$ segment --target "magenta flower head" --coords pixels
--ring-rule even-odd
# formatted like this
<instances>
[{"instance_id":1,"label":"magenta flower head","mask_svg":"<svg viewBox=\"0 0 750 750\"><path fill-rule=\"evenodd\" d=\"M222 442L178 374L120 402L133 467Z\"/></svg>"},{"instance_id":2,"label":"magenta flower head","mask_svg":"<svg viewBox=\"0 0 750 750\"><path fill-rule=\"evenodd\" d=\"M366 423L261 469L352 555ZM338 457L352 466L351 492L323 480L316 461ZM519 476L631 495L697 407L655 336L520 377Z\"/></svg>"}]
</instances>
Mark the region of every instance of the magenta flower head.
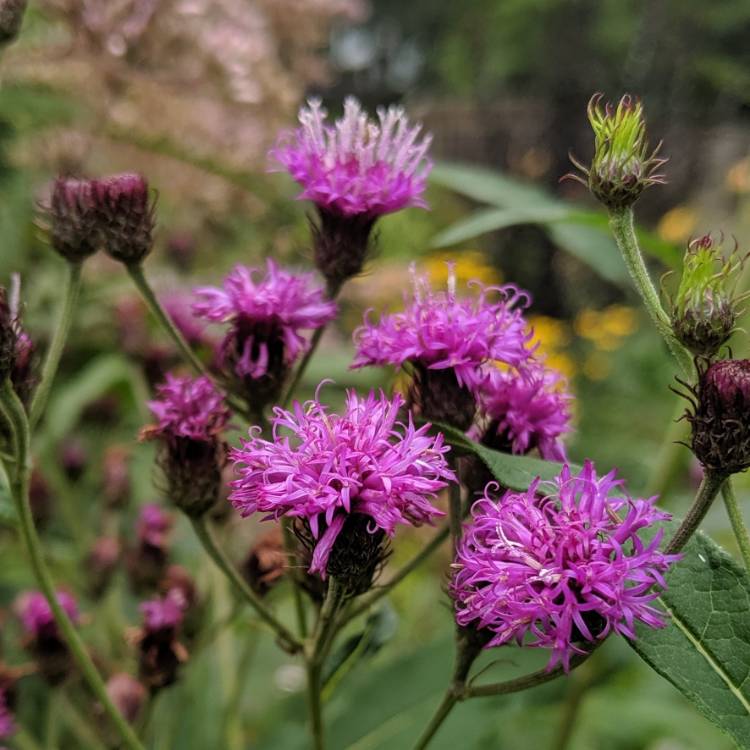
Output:
<instances>
[{"instance_id":1,"label":"magenta flower head","mask_svg":"<svg viewBox=\"0 0 750 750\"><path fill-rule=\"evenodd\" d=\"M287 517L299 520L303 539L312 547L311 573L330 574L343 581L352 595L368 588L382 558L381 553L383 536L393 536L399 524L417 526L444 514L431 504L438 492L456 479L444 458L448 449L441 435L431 437L428 425L416 429L410 418L407 424L396 421L403 401L398 395L391 399L371 392L365 399L350 390L343 414L332 414L317 400L295 405L293 413L277 408L273 422L273 440L268 441L251 432L251 439L229 454L239 478L232 483L230 499L244 517L260 511L266 520Z\"/></svg>"},{"instance_id":2,"label":"magenta flower head","mask_svg":"<svg viewBox=\"0 0 750 750\"><path fill-rule=\"evenodd\" d=\"M174 632L179 628L183 620L186 607L186 603L182 595L177 589L168 592L166 596L146 601L141 604L139 608L143 616L144 629L151 633L168 630Z\"/></svg>"},{"instance_id":3,"label":"magenta flower head","mask_svg":"<svg viewBox=\"0 0 750 750\"><path fill-rule=\"evenodd\" d=\"M535 360L530 360L520 368L504 370L490 366L479 392L480 409L487 422L487 427L482 432L481 441L492 448L506 452L522 455L536 449L543 459L562 462L566 458L562 438L571 428L570 403L572 399L560 374Z\"/></svg>"},{"instance_id":4,"label":"magenta flower head","mask_svg":"<svg viewBox=\"0 0 750 750\"><path fill-rule=\"evenodd\" d=\"M136 523L136 533L138 540L150 546L162 549L166 549L168 545L168 537L173 525L173 517L157 503L148 503L141 507Z\"/></svg>"},{"instance_id":5,"label":"magenta flower head","mask_svg":"<svg viewBox=\"0 0 750 750\"><path fill-rule=\"evenodd\" d=\"M152 251L153 239L155 204L150 195L148 183L141 175L134 173L123 173L96 180L92 184L92 191L95 209L97 227L103 250L113 258L127 265L138 265Z\"/></svg>"},{"instance_id":6,"label":"magenta flower head","mask_svg":"<svg viewBox=\"0 0 750 750\"><path fill-rule=\"evenodd\" d=\"M50 606L45 596L40 591L30 591L21 595L16 604L16 610L22 625L27 635L37 640L59 637L56 623ZM74 597L66 591L60 590L56 595L59 604L73 622L77 623L79 619L78 605Z\"/></svg>"},{"instance_id":7,"label":"magenta flower head","mask_svg":"<svg viewBox=\"0 0 750 750\"><path fill-rule=\"evenodd\" d=\"M614 632L635 639L635 620L655 628L664 627L664 613L651 605L665 586L663 574L680 556L659 552L663 529L658 530L647 543L641 537L641 532L671 517L654 507L654 499L633 499L624 494L614 472L598 478L592 463L587 461L580 474L574 477L567 465L549 485L536 480L526 492L507 491L499 500L488 495L494 485L490 484L484 498L474 503L471 522L465 526L463 538L456 553L455 574L451 584L458 624L485 633L487 649L510 642L552 650L548 670L560 663L568 671L573 654L586 654L586 647Z\"/></svg>"},{"instance_id":8,"label":"magenta flower head","mask_svg":"<svg viewBox=\"0 0 750 750\"><path fill-rule=\"evenodd\" d=\"M221 487L221 472L225 459L225 445L219 436L227 426L230 414L222 396L207 377L193 378L168 374L166 380L157 390L157 398L147 404L157 420L156 424L144 428L141 433L142 439L158 439L161 444L159 461L166 480L168 496L173 503L191 517L200 517L216 503Z\"/></svg>"},{"instance_id":9,"label":"magenta flower head","mask_svg":"<svg viewBox=\"0 0 750 750\"><path fill-rule=\"evenodd\" d=\"M139 676L142 682L154 691L172 684L177 680L179 667L187 657L184 647L177 641L177 635L185 615L186 603L180 592L173 590L164 597L143 602L140 607L143 618L143 624L139 640Z\"/></svg>"},{"instance_id":10,"label":"magenta flower head","mask_svg":"<svg viewBox=\"0 0 750 750\"><path fill-rule=\"evenodd\" d=\"M399 366L409 364L413 369L414 383L408 401L428 420L447 423L465 431L470 425L476 411L476 397L486 376L485 364L494 361L517 367L530 357L532 332L523 318L522 311L529 303L528 295L514 286L486 287L474 281L479 293L471 297L457 297L455 275L451 266L447 291L432 291L426 277L418 276L412 266L413 297L403 312L381 316L377 324L368 321L353 333L357 350L352 367L388 364Z\"/></svg>"},{"instance_id":11,"label":"magenta flower head","mask_svg":"<svg viewBox=\"0 0 750 750\"><path fill-rule=\"evenodd\" d=\"M192 307L197 316L214 323L229 323L230 329L219 348L220 365L231 372L243 385L251 402L260 408L278 398L291 366L308 348L309 342L301 332L319 329L335 317L337 310L336 304L326 298L323 290L309 273L296 274L280 268L269 258L264 276L257 278L261 270L239 265L227 276L222 287L202 287L194 290L198 299Z\"/></svg>"},{"instance_id":12,"label":"magenta flower head","mask_svg":"<svg viewBox=\"0 0 750 750\"><path fill-rule=\"evenodd\" d=\"M303 188L300 198L312 201L318 209L321 224L314 228L316 264L333 289L360 272L366 258L372 226L378 217L411 206L427 208L423 196L431 164L427 157L431 136L420 137L421 125L410 125L403 110L397 107L379 109L377 121L370 118L355 98L345 100L343 117L332 124L326 123L327 113L319 100L311 100L299 112L300 128L291 133L283 133L269 155L276 169L285 169Z\"/></svg>"}]
</instances>

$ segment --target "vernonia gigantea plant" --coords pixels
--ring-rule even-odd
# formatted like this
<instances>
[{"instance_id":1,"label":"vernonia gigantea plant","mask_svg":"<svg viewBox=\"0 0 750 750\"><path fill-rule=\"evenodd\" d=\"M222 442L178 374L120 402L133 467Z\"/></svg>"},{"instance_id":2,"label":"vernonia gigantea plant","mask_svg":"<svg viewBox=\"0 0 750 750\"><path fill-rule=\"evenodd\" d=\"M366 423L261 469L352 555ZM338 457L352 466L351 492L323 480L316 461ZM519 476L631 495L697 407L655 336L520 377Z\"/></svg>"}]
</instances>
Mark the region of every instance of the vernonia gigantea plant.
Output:
<instances>
[{"instance_id":1,"label":"vernonia gigantea plant","mask_svg":"<svg viewBox=\"0 0 750 750\"><path fill-rule=\"evenodd\" d=\"M324 378L306 399L299 388L325 328L339 319L338 293L372 261L375 225L386 214L426 207L430 138L396 106L370 117L356 99L346 99L342 118L331 122L318 100L301 109L299 129L282 134L270 154L272 169L287 171L316 209L308 237L317 272L287 268L276 258L228 269L220 286L201 284L169 314L154 292L142 262L153 254L157 203L145 177L133 172L98 178L61 177L54 181L44 219L51 245L68 267L59 313L40 368L34 370L34 345L21 327L18 292L0 297L0 411L3 466L37 589L23 593L16 606L30 667L56 689L72 685L103 716L102 744L143 750L148 740L148 717L159 697L178 686L214 639L258 640L257 628L273 635L285 664L305 674L307 748L335 750L327 726L327 705L367 645L365 634L391 593L432 555L442 560L445 619L453 618L454 666L442 700L424 727L412 727L408 743L427 748L455 708L463 701L518 692L566 676L590 659L607 639L623 638L738 742L750 734L750 697L729 668L701 599L702 585L719 571L735 605L747 591L747 574L696 530L721 490L746 564L750 562L750 546L730 477L750 467L749 360L733 359L724 347L734 331L743 290L728 287L742 261L720 258L708 236L689 245L682 282L669 312L663 308L643 261L633 227L633 205L646 189L662 183L664 160L647 146L643 105L630 97L603 107L599 95L589 105L596 150L582 181L609 211L610 226L646 309L675 356L692 432L689 444L704 469L695 500L679 522L658 507L659 498L627 487L616 471L565 447L577 408L571 387L545 356L531 324L532 296L514 284L460 283L450 262L443 287L413 265L402 309L368 310L353 336L352 370L389 365L396 373L394 389L349 389L338 399L334 384ZM88 542L86 583L77 595L39 536L33 510L32 468L49 409L49 396L77 306L82 266L101 252L122 264L148 310L185 361L164 373L146 407L154 421L141 427L140 439L155 444L154 484L163 502L140 502L121 531L118 518L130 496L125 447L105 454L104 518ZM111 659L83 637L89 608L104 600L121 567L126 572L130 625ZM748 716L726 722L717 705L716 683L701 690L664 655L671 649L684 653L685 670L707 661ZM543 651L542 662L512 679L492 682L476 664L485 650L498 656ZM9 741L20 729L16 684L22 676L0 666L0 740ZM210 591L201 571L180 564L175 538L212 558ZM236 533L253 525L264 532L238 565ZM188 315L188 305L198 319L225 327L214 348ZM213 621L212 599L231 596L230 619ZM87 455L76 455L72 482L85 476ZM746 598L724 618L749 615Z\"/></svg>"}]
</instances>

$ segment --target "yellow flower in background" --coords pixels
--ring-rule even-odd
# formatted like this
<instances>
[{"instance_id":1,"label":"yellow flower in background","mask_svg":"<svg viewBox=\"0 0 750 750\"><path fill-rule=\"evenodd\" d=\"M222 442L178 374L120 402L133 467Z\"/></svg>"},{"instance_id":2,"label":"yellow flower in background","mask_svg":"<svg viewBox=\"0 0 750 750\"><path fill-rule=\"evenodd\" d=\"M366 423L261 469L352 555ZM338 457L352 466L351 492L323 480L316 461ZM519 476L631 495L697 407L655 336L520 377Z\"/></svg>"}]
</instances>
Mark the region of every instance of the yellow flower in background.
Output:
<instances>
[{"instance_id":1,"label":"yellow flower in background","mask_svg":"<svg viewBox=\"0 0 750 750\"><path fill-rule=\"evenodd\" d=\"M612 369L610 359L605 355L600 352L594 352L586 357L582 368L585 376L591 380L601 381L607 378L610 374Z\"/></svg>"},{"instance_id":2,"label":"yellow flower in background","mask_svg":"<svg viewBox=\"0 0 750 750\"><path fill-rule=\"evenodd\" d=\"M638 323L637 316L633 308L622 305L612 305L602 310L585 309L578 314L574 322L574 330L579 337L589 340L600 351L614 351L622 345L623 339L631 335L636 331Z\"/></svg>"},{"instance_id":3,"label":"yellow flower in background","mask_svg":"<svg viewBox=\"0 0 750 750\"><path fill-rule=\"evenodd\" d=\"M529 322L534 331L533 343L538 345L537 352L543 358L548 366L558 371L567 379L571 379L575 376L577 369L575 361L566 350L571 343L572 337L569 325L565 321L548 316L540 315L533 315L529 317Z\"/></svg>"},{"instance_id":4,"label":"yellow flower in background","mask_svg":"<svg viewBox=\"0 0 750 750\"><path fill-rule=\"evenodd\" d=\"M690 239L696 228L698 218L694 210L687 206L677 206L669 211L662 217L657 226L657 233L662 240L675 244L683 244Z\"/></svg>"},{"instance_id":5,"label":"yellow flower in background","mask_svg":"<svg viewBox=\"0 0 750 750\"><path fill-rule=\"evenodd\" d=\"M750 192L750 157L745 157L731 166L727 173L725 181L727 189L736 193L746 193Z\"/></svg>"},{"instance_id":6,"label":"yellow flower in background","mask_svg":"<svg viewBox=\"0 0 750 750\"><path fill-rule=\"evenodd\" d=\"M488 262L484 254L476 249L457 252L432 254L420 264L429 277L432 284L438 288L447 284L449 263L453 264L455 271L457 286L463 286L470 281L475 280L487 285L499 285L502 281L502 275L495 267Z\"/></svg>"}]
</instances>

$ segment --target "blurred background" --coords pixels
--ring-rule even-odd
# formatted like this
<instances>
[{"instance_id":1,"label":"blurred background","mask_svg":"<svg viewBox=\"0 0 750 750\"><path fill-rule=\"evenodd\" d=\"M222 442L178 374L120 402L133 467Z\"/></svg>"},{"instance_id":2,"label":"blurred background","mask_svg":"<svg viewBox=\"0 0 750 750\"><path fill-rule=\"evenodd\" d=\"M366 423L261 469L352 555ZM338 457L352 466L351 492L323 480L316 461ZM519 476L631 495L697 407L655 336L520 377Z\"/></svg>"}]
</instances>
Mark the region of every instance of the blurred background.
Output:
<instances>
[{"instance_id":1,"label":"blurred background","mask_svg":"<svg viewBox=\"0 0 750 750\"><path fill-rule=\"evenodd\" d=\"M329 376L338 388L392 385L393 374L381 370L350 372L351 334L367 308L397 308L412 260L442 284L450 259L462 280L512 281L532 291L531 319L548 360L566 374L577 398L570 458L592 458L602 470L619 467L634 493L661 494L663 505L679 515L701 478L681 440L683 403L668 390L675 370L637 303L602 213L580 185L559 180L569 170L568 149L585 161L592 151L585 104L595 90L615 99L627 91L643 99L653 144L663 139L668 185L650 190L637 205L641 240L656 279L677 267L688 239L710 232L747 251L750 240L750 5L747 0L478 0L466 3L374 0L32 0L20 39L0 59L0 277L21 273L26 325L40 350L45 348L63 269L35 228L35 208L54 175L142 171L159 192L158 245L146 267L171 314L184 315L191 286L219 280L237 261L252 265L269 255L299 266L311 262L306 211L286 176L266 173L266 153L281 128L294 127L298 106L310 95L320 96L333 114L350 93L370 107L399 102L433 134L436 165L428 196L432 211L408 210L380 221L379 255L342 296L343 315L307 374L306 389ZM84 294L48 416L38 438L37 502L48 550L61 578L83 596L87 637L115 667L128 668L125 626L137 623L136 601L121 580L102 598L85 598L88 571L81 565L107 521L127 543L139 505L156 499L151 448L134 443L151 387L178 358L150 322L119 266L98 255L86 266ZM732 747L669 685L653 674L621 643L611 642L580 674L519 696L466 703L450 719L434 748L696 749ZM443 592L445 553L397 591L392 603L357 633L330 690L331 748L407 748L436 703L449 672L451 619ZM304 748L302 672L272 649L269 637L235 616L208 649L199 643L178 684L160 694L147 730L153 748ZM4 659L18 661L17 627L6 607L30 580L13 535L13 516L5 500L0 503L0 600ZM42 681L25 680L21 719L37 729L27 739L41 748L49 732L65 747L88 747L85 722L59 718ZM231 597L201 557L187 529L177 524L170 554L194 573L216 621L234 613ZM500 679L545 660L511 651L488 655L492 678ZM227 520L227 541L239 561L258 537L258 527ZM102 511L118 466L126 497L114 521ZM714 510L706 523L714 538L732 548L722 509ZM402 536L393 558L396 564L418 548L420 534ZM577 717L568 745L557 745L565 716ZM748 355L743 331L730 342L735 356ZM198 342L210 343L211 332L197 330Z\"/></svg>"}]
</instances>

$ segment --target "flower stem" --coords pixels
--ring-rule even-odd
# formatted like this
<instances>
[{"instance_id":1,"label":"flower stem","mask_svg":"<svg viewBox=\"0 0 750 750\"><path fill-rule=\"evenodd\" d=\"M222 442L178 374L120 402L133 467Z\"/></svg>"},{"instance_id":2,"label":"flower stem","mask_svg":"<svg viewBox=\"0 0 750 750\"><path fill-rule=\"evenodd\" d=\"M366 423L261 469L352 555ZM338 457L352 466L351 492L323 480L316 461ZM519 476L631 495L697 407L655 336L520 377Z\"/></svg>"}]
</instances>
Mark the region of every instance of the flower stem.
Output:
<instances>
[{"instance_id":1,"label":"flower stem","mask_svg":"<svg viewBox=\"0 0 750 750\"><path fill-rule=\"evenodd\" d=\"M282 408L287 408L291 399L305 372L319 344L326 329L326 324L315 330L311 339L310 344L294 374L294 375L280 402ZM339 293L344 283L336 285L329 285L327 289L327 295L330 300L335 300Z\"/></svg>"},{"instance_id":2,"label":"flower stem","mask_svg":"<svg viewBox=\"0 0 750 750\"><path fill-rule=\"evenodd\" d=\"M322 715L322 668L328 651L336 632L336 614L342 602L345 593L339 581L334 576L329 576L327 591L309 647L306 653L307 685L308 710L314 750L324 750L324 731Z\"/></svg>"},{"instance_id":3,"label":"flower stem","mask_svg":"<svg viewBox=\"0 0 750 750\"><path fill-rule=\"evenodd\" d=\"M651 280L640 250L634 226L634 215L631 207L610 210L610 228L636 288L657 330L664 339L668 347L677 360L683 375L689 379L692 375L693 369L691 356L683 346L675 339L669 318L663 309L657 292Z\"/></svg>"},{"instance_id":4,"label":"flower stem","mask_svg":"<svg viewBox=\"0 0 750 750\"><path fill-rule=\"evenodd\" d=\"M372 590L359 601L356 606L347 612L340 621L338 625L342 626L356 617L364 613L378 601L387 595L402 581L428 558L433 552L439 548L449 535L449 527L446 525L436 533L428 544L407 563L385 584Z\"/></svg>"},{"instance_id":5,"label":"flower stem","mask_svg":"<svg viewBox=\"0 0 750 750\"><path fill-rule=\"evenodd\" d=\"M111 701L101 677L76 629L67 614L58 602L54 583L43 556L41 543L34 524L29 499L29 482L31 470L30 439L29 425L22 405L7 377L0 387L0 397L14 425L16 452L16 464L9 473L11 490L18 512L21 532L30 558L32 569L39 585L48 602L61 635L93 693L116 728L125 747L131 750L144 750L133 730Z\"/></svg>"},{"instance_id":6,"label":"flower stem","mask_svg":"<svg viewBox=\"0 0 750 750\"><path fill-rule=\"evenodd\" d=\"M82 263L67 263L66 276L62 294L62 301L60 310L57 317L57 324L45 358L40 380L33 396L30 409L29 424L32 430L44 411L70 329L81 287L81 281Z\"/></svg>"},{"instance_id":7,"label":"flower stem","mask_svg":"<svg viewBox=\"0 0 750 750\"><path fill-rule=\"evenodd\" d=\"M254 416L243 403L238 402L237 398L225 388L219 384L198 357L162 306L145 276L142 264L130 264L125 267L131 279L151 313L165 333L171 338L183 358L197 374L207 377L224 391L226 399L235 411L250 421L254 421Z\"/></svg>"},{"instance_id":8,"label":"flower stem","mask_svg":"<svg viewBox=\"0 0 750 750\"><path fill-rule=\"evenodd\" d=\"M290 653L296 653L302 650L302 645L292 633L275 616L252 590L237 571L234 566L217 543L204 518L190 518L194 530L205 551L218 567L225 575L239 594L257 613L260 618L276 632L280 640L282 647Z\"/></svg>"},{"instance_id":9,"label":"flower stem","mask_svg":"<svg viewBox=\"0 0 750 750\"><path fill-rule=\"evenodd\" d=\"M463 516L461 504L461 485L457 482L450 485L449 490L449 527L454 550L458 545L462 535L462 518Z\"/></svg>"},{"instance_id":10,"label":"flower stem","mask_svg":"<svg viewBox=\"0 0 750 750\"><path fill-rule=\"evenodd\" d=\"M130 277L151 313L165 332L170 336L182 356L198 375L209 375L204 365L197 356L161 305L155 293L146 279L142 265L138 263L125 266Z\"/></svg>"},{"instance_id":11,"label":"flower stem","mask_svg":"<svg viewBox=\"0 0 750 750\"><path fill-rule=\"evenodd\" d=\"M290 520L284 516L281 521L284 547L286 556L289 562L290 567L288 572L293 586L293 594L299 634L302 639L307 638L307 626L305 609L299 577L299 562L293 533L290 526Z\"/></svg>"},{"instance_id":12,"label":"flower stem","mask_svg":"<svg viewBox=\"0 0 750 750\"><path fill-rule=\"evenodd\" d=\"M429 744L434 737L441 726L456 704L458 699L453 690L449 688L446 692L434 715L414 746L414 750L424 750Z\"/></svg>"},{"instance_id":13,"label":"flower stem","mask_svg":"<svg viewBox=\"0 0 750 750\"><path fill-rule=\"evenodd\" d=\"M731 479L727 479L722 486L722 495L735 537L737 541L746 570L750 571L750 535L746 526L739 507L737 501Z\"/></svg>"},{"instance_id":14,"label":"flower stem","mask_svg":"<svg viewBox=\"0 0 750 750\"><path fill-rule=\"evenodd\" d=\"M672 554L680 551L700 525L726 478L725 474L718 474L707 469L691 507L681 524L666 547L666 554Z\"/></svg>"}]
</instances>

